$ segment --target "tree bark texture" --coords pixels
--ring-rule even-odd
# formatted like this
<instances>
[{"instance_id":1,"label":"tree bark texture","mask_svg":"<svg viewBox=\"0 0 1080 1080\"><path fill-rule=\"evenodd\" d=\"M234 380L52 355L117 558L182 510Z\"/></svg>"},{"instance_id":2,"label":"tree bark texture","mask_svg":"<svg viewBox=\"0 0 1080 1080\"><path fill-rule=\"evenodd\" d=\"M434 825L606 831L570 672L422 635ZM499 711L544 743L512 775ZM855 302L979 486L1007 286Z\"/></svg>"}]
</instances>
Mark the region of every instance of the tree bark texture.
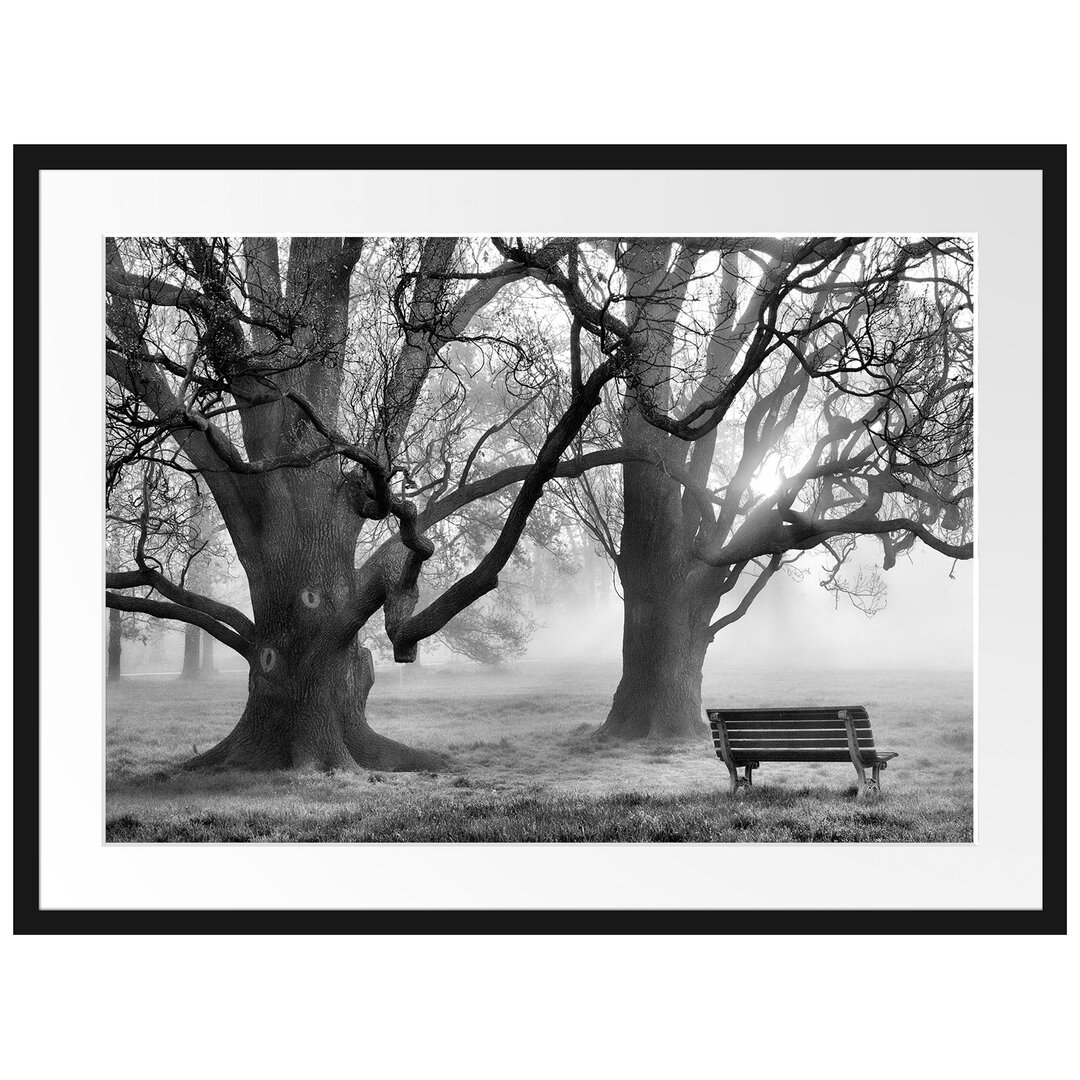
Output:
<instances>
[{"instance_id":1,"label":"tree bark texture","mask_svg":"<svg viewBox=\"0 0 1080 1080\"><path fill-rule=\"evenodd\" d=\"M365 591L373 588L372 580L354 570L354 555L361 519L350 509L333 469L282 470L241 483L244 505L230 514L244 513L246 525L236 549L249 579L255 629L249 668L249 698L238 724L222 742L188 763L188 768L315 769L332 770L362 767L381 770L433 769L442 763L441 755L412 749L375 733L366 722L366 701L375 677L370 652L357 644L357 609L365 606ZM373 611L378 607L381 593L368 602Z\"/></svg>"}]
</instances>

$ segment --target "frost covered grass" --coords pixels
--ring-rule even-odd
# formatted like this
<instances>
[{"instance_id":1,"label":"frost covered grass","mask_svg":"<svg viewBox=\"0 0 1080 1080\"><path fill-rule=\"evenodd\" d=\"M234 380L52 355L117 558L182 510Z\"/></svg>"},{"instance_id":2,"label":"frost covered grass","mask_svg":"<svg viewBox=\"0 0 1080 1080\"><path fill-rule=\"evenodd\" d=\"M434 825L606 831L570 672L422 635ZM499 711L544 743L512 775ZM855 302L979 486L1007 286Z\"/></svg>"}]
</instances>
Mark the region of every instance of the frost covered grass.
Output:
<instances>
[{"instance_id":1,"label":"frost covered grass","mask_svg":"<svg viewBox=\"0 0 1080 1080\"><path fill-rule=\"evenodd\" d=\"M414 774L190 774L178 770L195 745L202 751L228 731L244 706L246 678L225 674L195 687L171 677L130 676L108 689L106 744L106 836L109 841L784 841L964 842L973 839L971 675L928 671L832 672L718 668L705 673L705 700L731 706L825 704L866 704L880 748L901 754L883 774L884 797L864 804L854 800L854 771L845 764L763 764L747 797L730 799L726 773L706 737L684 745L620 744L592 738L604 717L619 671L611 664L523 663L494 670L463 664L380 669L368 706L372 726L393 738L448 753L452 762L446 772Z\"/></svg>"}]
</instances>

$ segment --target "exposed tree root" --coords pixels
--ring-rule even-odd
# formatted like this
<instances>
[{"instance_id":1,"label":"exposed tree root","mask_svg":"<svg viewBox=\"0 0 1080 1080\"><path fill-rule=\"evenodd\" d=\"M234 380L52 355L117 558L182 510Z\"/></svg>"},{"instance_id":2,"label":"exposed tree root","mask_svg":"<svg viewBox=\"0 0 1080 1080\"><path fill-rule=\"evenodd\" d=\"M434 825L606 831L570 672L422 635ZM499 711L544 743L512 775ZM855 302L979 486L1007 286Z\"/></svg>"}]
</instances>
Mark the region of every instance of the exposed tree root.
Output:
<instances>
[{"instance_id":1,"label":"exposed tree root","mask_svg":"<svg viewBox=\"0 0 1080 1080\"><path fill-rule=\"evenodd\" d=\"M185 771L223 771L233 769L268 771L311 769L328 772L367 770L384 772L405 771L445 771L450 762L449 756L440 752L413 748L375 732L363 722L350 723L343 739L318 748L302 749L270 744L248 737L241 731L242 721L231 733L210 749L186 761L182 767Z\"/></svg>"}]
</instances>

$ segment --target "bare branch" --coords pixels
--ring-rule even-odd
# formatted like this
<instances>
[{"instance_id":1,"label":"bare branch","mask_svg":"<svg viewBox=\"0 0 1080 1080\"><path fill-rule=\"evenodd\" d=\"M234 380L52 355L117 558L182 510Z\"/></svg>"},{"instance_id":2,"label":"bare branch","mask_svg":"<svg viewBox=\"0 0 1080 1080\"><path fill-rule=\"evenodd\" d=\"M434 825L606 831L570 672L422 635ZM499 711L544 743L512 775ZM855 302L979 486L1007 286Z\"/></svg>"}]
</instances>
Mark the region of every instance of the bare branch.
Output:
<instances>
[{"instance_id":1,"label":"bare branch","mask_svg":"<svg viewBox=\"0 0 1080 1080\"><path fill-rule=\"evenodd\" d=\"M105 591L106 607L127 611L145 613L159 618L179 621L196 625L247 659L251 660L252 644L205 612L184 605L114 592Z\"/></svg>"}]
</instances>

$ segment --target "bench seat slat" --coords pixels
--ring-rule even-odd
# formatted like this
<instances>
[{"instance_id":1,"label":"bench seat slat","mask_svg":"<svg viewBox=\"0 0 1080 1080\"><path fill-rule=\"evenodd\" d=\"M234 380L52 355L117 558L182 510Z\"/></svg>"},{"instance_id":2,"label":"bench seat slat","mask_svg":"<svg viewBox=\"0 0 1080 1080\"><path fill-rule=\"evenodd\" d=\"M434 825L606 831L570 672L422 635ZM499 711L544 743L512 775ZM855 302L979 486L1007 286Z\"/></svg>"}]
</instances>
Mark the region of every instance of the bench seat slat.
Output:
<instances>
[{"instance_id":1,"label":"bench seat slat","mask_svg":"<svg viewBox=\"0 0 1080 1080\"><path fill-rule=\"evenodd\" d=\"M778 747L789 746L797 748L803 746L820 746L831 745L844 747L848 745L846 738L838 738L830 736L820 736L812 738L782 738L760 737L741 739L733 739L729 737L728 744L734 747L740 746L761 745ZM857 738L857 745L864 747L872 747L876 744L873 737ZM723 741L717 738L713 740L715 745L719 745Z\"/></svg>"},{"instance_id":2,"label":"bench seat slat","mask_svg":"<svg viewBox=\"0 0 1080 1080\"><path fill-rule=\"evenodd\" d=\"M790 752L801 754L823 754L835 751L850 754L847 746L837 746L835 743L831 746L729 746L730 753L744 757L756 754L777 754ZM859 746L859 754L873 754L877 752L877 746ZM723 757L718 745L715 752Z\"/></svg>"},{"instance_id":3,"label":"bench seat slat","mask_svg":"<svg viewBox=\"0 0 1080 1080\"><path fill-rule=\"evenodd\" d=\"M802 762L850 762L850 755L847 750L833 749L800 750L763 748L755 749L739 749L731 748L732 759L739 764L750 761ZM864 763L872 763L876 761L889 760L897 755L893 753L882 753L872 749L860 750L860 757Z\"/></svg>"}]
</instances>

